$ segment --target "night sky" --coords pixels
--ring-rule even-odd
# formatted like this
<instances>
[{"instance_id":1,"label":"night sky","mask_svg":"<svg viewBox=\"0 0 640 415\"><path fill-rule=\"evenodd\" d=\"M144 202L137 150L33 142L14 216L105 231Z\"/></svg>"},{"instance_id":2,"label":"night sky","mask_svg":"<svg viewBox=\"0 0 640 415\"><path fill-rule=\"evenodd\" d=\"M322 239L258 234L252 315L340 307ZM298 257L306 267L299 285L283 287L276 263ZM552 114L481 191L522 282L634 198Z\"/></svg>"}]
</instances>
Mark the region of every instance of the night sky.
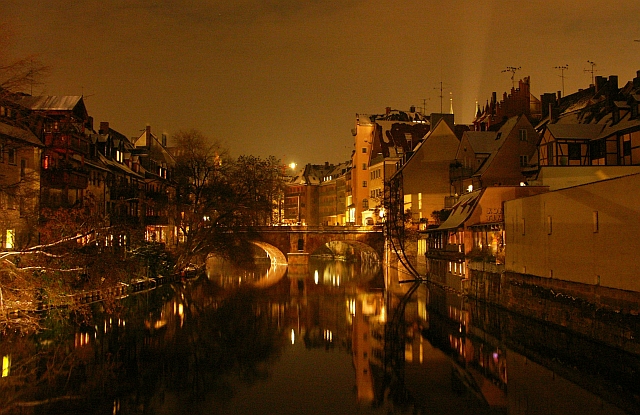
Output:
<instances>
[{"instance_id":1,"label":"night sky","mask_svg":"<svg viewBox=\"0 0 640 415\"><path fill-rule=\"evenodd\" d=\"M386 106L407 111L412 104L421 108L426 101L426 113L440 112L440 82L443 86L442 108L448 113L452 96L457 123L471 122L477 99L482 106L494 90L500 95L511 88L511 72L502 72L508 67L520 67L514 78L530 76L533 95L562 90L561 71L553 67L569 65L564 73L566 94L590 85L589 61L595 62L596 75L619 75L620 86L635 76L640 63L640 0L527 1L501 0L476 1L436 0L309 0L1 0L0 25L11 32L14 57L36 54L53 70L33 94L84 95L88 110L96 123L109 120L111 127L128 136L137 136L148 123L156 134L194 128L222 141L233 155L275 156L288 163L338 163L349 159L353 144L351 133L357 113L383 113Z\"/></svg>"}]
</instances>

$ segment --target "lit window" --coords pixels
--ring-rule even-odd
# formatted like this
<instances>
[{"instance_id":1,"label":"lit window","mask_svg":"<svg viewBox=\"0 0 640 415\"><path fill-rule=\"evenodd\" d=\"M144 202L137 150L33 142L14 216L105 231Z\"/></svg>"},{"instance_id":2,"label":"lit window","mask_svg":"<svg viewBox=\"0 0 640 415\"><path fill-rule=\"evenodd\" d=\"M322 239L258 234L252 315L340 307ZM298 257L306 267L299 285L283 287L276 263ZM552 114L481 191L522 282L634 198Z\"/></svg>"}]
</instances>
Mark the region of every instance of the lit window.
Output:
<instances>
[{"instance_id":1,"label":"lit window","mask_svg":"<svg viewBox=\"0 0 640 415\"><path fill-rule=\"evenodd\" d=\"M7 229L9 230L6 230L5 247L7 249L12 249L14 248L14 244L15 230L11 229Z\"/></svg>"}]
</instances>

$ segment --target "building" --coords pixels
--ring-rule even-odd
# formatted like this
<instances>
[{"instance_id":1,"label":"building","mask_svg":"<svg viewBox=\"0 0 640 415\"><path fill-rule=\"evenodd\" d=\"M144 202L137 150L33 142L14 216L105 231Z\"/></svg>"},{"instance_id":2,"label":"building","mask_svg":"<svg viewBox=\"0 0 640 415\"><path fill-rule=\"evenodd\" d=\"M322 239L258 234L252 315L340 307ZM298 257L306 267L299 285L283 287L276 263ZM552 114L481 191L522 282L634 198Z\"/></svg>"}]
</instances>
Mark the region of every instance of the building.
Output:
<instances>
[{"instance_id":1,"label":"building","mask_svg":"<svg viewBox=\"0 0 640 415\"><path fill-rule=\"evenodd\" d=\"M503 212L503 204L507 201L547 192L547 187L521 186L494 186L480 189L461 195L457 203L453 206L447 219L437 227L427 229L421 232L418 254L426 256L426 265L428 278L437 283L462 291L464 287L463 282L468 279L469 263L477 261L494 264L505 264L505 253L510 247L506 237Z\"/></svg>"},{"instance_id":2,"label":"building","mask_svg":"<svg viewBox=\"0 0 640 415\"><path fill-rule=\"evenodd\" d=\"M595 78L595 84L574 94L550 100L550 108L545 119L538 126L542 136L539 151L539 164L543 166L640 165L640 70L637 76L623 87L619 88L617 75L606 78L599 76Z\"/></svg>"},{"instance_id":3,"label":"building","mask_svg":"<svg viewBox=\"0 0 640 415\"><path fill-rule=\"evenodd\" d=\"M320 224L330 226L344 226L346 223L346 174L350 167L350 163L346 162L338 165L324 177L319 187L319 206Z\"/></svg>"},{"instance_id":4,"label":"building","mask_svg":"<svg viewBox=\"0 0 640 415\"><path fill-rule=\"evenodd\" d=\"M356 114L356 125L352 132L354 139L354 149L351 160L352 169L347 177L347 223L358 225L372 224L377 221L376 217L381 205L380 200L383 193L383 177L389 177L394 173L396 164L401 160L410 156L415 148L422 140L429 130L429 119L411 107L409 111L393 110L388 106L384 115L374 115ZM370 186L373 179L375 188Z\"/></svg>"},{"instance_id":5,"label":"building","mask_svg":"<svg viewBox=\"0 0 640 415\"><path fill-rule=\"evenodd\" d=\"M84 162L90 157L90 145L89 134L92 130L92 121L87 112L82 96L21 96L14 98L15 103L31 111L33 117L38 120L34 128L35 134L40 138L44 145L42 157L41 182L41 206L50 208L69 207L78 204L82 204L88 188L91 167Z\"/></svg>"},{"instance_id":6,"label":"building","mask_svg":"<svg viewBox=\"0 0 640 415\"><path fill-rule=\"evenodd\" d=\"M459 195L467 191L485 187L505 185L519 185L528 180L530 163L537 154L539 139L538 134L525 114L512 117L505 121L497 131L469 131L464 133L461 140L455 157L456 161L451 170L451 181L454 193Z\"/></svg>"},{"instance_id":7,"label":"building","mask_svg":"<svg viewBox=\"0 0 640 415\"><path fill-rule=\"evenodd\" d=\"M505 202L504 208L507 251L506 249L505 267L507 271L582 284L598 285L623 290L640 292L640 280L636 277L639 266L637 253L640 248L640 241L637 236L640 232L640 196L629 189L640 189L640 174L636 173L562 189L543 194Z\"/></svg>"},{"instance_id":8,"label":"building","mask_svg":"<svg viewBox=\"0 0 640 415\"><path fill-rule=\"evenodd\" d=\"M133 146L131 151L130 164L144 176L144 199L140 205L142 222L145 229L145 240L164 243L170 246L178 243L177 227L174 220L177 215L176 207L174 203L176 191L172 176L175 165L175 159L168 149L166 135L162 134L161 139L151 132L151 126L146 126L141 135L131 139Z\"/></svg>"},{"instance_id":9,"label":"building","mask_svg":"<svg viewBox=\"0 0 640 415\"><path fill-rule=\"evenodd\" d=\"M316 165L308 164L295 175L292 179L285 187L284 220L285 224L317 226L321 224L320 207L320 188L325 177L329 177L337 167L327 162L323 165Z\"/></svg>"},{"instance_id":10,"label":"building","mask_svg":"<svg viewBox=\"0 0 640 415\"><path fill-rule=\"evenodd\" d=\"M448 207L445 203L448 197L452 195L450 180L450 167L455 161L457 151L461 140L456 133L457 130L453 124L453 116L441 118L433 124L432 128L420 143L415 148L412 154L393 177L401 181L403 192L403 211L410 213L412 222L422 222L435 224L439 221L433 217L434 213ZM432 114L432 122L434 118Z\"/></svg>"},{"instance_id":11,"label":"building","mask_svg":"<svg viewBox=\"0 0 640 415\"><path fill-rule=\"evenodd\" d=\"M16 122L14 109L6 105L0 105L0 249L21 249L38 243L38 237L35 227L39 214L40 178L40 163L43 145L37 137L29 130L21 127L19 122Z\"/></svg>"}]
</instances>

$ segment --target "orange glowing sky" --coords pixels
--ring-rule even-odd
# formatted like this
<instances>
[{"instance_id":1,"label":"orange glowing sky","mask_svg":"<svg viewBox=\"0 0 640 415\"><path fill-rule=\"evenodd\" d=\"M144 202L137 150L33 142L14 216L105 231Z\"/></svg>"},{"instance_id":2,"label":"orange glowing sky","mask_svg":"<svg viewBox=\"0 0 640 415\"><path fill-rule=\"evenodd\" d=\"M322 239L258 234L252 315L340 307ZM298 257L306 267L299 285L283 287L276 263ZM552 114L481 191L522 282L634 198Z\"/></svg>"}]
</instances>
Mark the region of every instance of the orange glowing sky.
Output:
<instances>
[{"instance_id":1,"label":"orange glowing sky","mask_svg":"<svg viewBox=\"0 0 640 415\"><path fill-rule=\"evenodd\" d=\"M1 0L0 23L12 32L13 53L17 56L36 54L52 68L52 73L33 94L85 95L88 109L96 124L108 120L113 128L128 136L135 136L149 123L153 132L170 134L180 129L195 128L223 141L233 154L273 155L287 162L307 163L340 162L349 159L353 144L351 133L356 113L383 113L385 107L408 110L411 104L421 108L426 101L426 113L440 111L439 85L443 82L443 109L448 112L451 95L457 123L469 123L478 100L482 106L495 90L500 95L511 88L510 73L502 71L509 67L520 67L515 79L530 76L533 95L561 90L560 71L553 67L566 65L565 93L588 87L591 81L588 60L595 62L596 75L618 75L621 86L636 75L640 61L640 4L639 0L520 1L405 0L225 0Z\"/></svg>"}]
</instances>

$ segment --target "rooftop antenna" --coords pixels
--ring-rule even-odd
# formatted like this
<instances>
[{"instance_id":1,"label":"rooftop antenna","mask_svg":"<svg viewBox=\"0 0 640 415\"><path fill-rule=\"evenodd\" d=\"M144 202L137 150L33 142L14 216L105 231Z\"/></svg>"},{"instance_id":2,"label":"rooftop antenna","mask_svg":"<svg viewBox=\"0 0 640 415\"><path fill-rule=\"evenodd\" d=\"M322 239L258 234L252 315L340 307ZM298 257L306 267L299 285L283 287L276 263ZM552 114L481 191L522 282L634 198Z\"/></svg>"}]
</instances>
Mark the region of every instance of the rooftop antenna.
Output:
<instances>
[{"instance_id":1,"label":"rooftop antenna","mask_svg":"<svg viewBox=\"0 0 640 415\"><path fill-rule=\"evenodd\" d=\"M591 85L595 85L594 78L594 72L595 72L594 68L596 65L596 63L592 61L588 60L587 59L587 63L590 64L591 68L592 69L585 69L584 72L590 72L591 74Z\"/></svg>"},{"instance_id":2,"label":"rooftop antenna","mask_svg":"<svg viewBox=\"0 0 640 415\"><path fill-rule=\"evenodd\" d=\"M501 71L502 73L506 72L510 72L512 73L511 78L512 84L512 88L515 89L515 79L514 81L516 71L520 70L521 68L522 67L518 67L508 66L506 69Z\"/></svg>"},{"instance_id":3,"label":"rooftop antenna","mask_svg":"<svg viewBox=\"0 0 640 415\"><path fill-rule=\"evenodd\" d=\"M562 80L562 93L563 97L565 95L564 80L564 71L567 70L568 70L568 64L564 64L566 65L559 66L555 66L554 69L558 69L561 71L561 75L560 76Z\"/></svg>"},{"instance_id":4,"label":"rooftop antenna","mask_svg":"<svg viewBox=\"0 0 640 415\"><path fill-rule=\"evenodd\" d=\"M426 101L431 99L429 98L423 98L422 101L423 101L422 114L425 115L426 115Z\"/></svg>"}]
</instances>

